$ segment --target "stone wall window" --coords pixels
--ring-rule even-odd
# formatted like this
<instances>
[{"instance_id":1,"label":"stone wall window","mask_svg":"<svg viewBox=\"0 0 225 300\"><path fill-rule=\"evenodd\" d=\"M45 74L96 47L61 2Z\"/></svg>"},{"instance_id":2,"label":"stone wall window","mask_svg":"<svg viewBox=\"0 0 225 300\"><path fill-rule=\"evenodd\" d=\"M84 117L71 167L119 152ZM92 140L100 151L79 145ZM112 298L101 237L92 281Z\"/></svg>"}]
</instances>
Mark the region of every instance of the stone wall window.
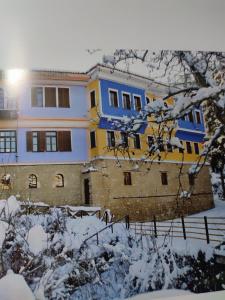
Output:
<instances>
[{"instance_id":1,"label":"stone wall window","mask_svg":"<svg viewBox=\"0 0 225 300\"><path fill-rule=\"evenodd\" d=\"M125 172L123 173L124 177L124 185L132 185L131 174L131 172Z\"/></svg>"},{"instance_id":2,"label":"stone wall window","mask_svg":"<svg viewBox=\"0 0 225 300\"><path fill-rule=\"evenodd\" d=\"M55 177L55 186L58 187L64 187L64 176L61 174L57 174Z\"/></svg>"},{"instance_id":3,"label":"stone wall window","mask_svg":"<svg viewBox=\"0 0 225 300\"><path fill-rule=\"evenodd\" d=\"M167 172L161 172L161 179L162 185L168 185L168 179Z\"/></svg>"},{"instance_id":4,"label":"stone wall window","mask_svg":"<svg viewBox=\"0 0 225 300\"><path fill-rule=\"evenodd\" d=\"M29 188L37 188L37 176L34 174L30 174L28 178L29 184Z\"/></svg>"},{"instance_id":5,"label":"stone wall window","mask_svg":"<svg viewBox=\"0 0 225 300\"><path fill-rule=\"evenodd\" d=\"M11 188L11 178L10 174L4 174L1 178L1 187L3 190L7 190Z\"/></svg>"}]
</instances>

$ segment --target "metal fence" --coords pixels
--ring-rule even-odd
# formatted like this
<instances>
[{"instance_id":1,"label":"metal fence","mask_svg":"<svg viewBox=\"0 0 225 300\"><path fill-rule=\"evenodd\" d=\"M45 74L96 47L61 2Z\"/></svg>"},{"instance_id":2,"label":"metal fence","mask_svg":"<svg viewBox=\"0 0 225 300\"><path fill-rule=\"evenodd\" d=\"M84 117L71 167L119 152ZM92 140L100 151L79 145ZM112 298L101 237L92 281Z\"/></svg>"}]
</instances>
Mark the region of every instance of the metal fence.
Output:
<instances>
[{"instance_id":1,"label":"metal fence","mask_svg":"<svg viewBox=\"0 0 225 300\"><path fill-rule=\"evenodd\" d=\"M130 224L130 228L138 235L149 235L157 237L163 237L168 236L176 238L189 239L205 240L208 244L212 242L218 243L223 241L225 234L225 217L184 217L182 216L181 218L172 220L164 221L157 221L155 217L149 222L136 222Z\"/></svg>"}]
</instances>

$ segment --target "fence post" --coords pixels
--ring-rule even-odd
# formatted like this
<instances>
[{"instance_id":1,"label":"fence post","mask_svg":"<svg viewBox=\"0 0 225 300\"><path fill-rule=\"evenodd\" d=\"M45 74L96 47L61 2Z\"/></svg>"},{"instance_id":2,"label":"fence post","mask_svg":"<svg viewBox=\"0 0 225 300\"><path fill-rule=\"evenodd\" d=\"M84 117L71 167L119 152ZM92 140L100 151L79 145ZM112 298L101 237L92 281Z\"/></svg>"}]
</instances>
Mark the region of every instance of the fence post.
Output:
<instances>
[{"instance_id":1,"label":"fence post","mask_svg":"<svg viewBox=\"0 0 225 300\"><path fill-rule=\"evenodd\" d=\"M157 237L157 230L156 219L155 214L153 218L154 226L154 233L156 239Z\"/></svg>"},{"instance_id":2,"label":"fence post","mask_svg":"<svg viewBox=\"0 0 225 300\"><path fill-rule=\"evenodd\" d=\"M131 228L130 227L129 215L126 216L127 229Z\"/></svg>"},{"instance_id":3,"label":"fence post","mask_svg":"<svg viewBox=\"0 0 225 300\"><path fill-rule=\"evenodd\" d=\"M111 225L111 231L113 234L113 225Z\"/></svg>"},{"instance_id":4,"label":"fence post","mask_svg":"<svg viewBox=\"0 0 225 300\"><path fill-rule=\"evenodd\" d=\"M211 243L210 242L209 237L208 225L207 221L207 217L205 216L204 215L205 228L206 234L207 244Z\"/></svg>"},{"instance_id":5,"label":"fence post","mask_svg":"<svg viewBox=\"0 0 225 300\"><path fill-rule=\"evenodd\" d=\"M98 233L96 234L97 240L97 246L99 243Z\"/></svg>"},{"instance_id":6,"label":"fence post","mask_svg":"<svg viewBox=\"0 0 225 300\"><path fill-rule=\"evenodd\" d=\"M83 211L81 209L81 219L83 216Z\"/></svg>"},{"instance_id":7,"label":"fence post","mask_svg":"<svg viewBox=\"0 0 225 300\"><path fill-rule=\"evenodd\" d=\"M101 211L99 209L98 214L99 220L101 217Z\"/></svg>"},{"instance_id":8,"label":"fence post","mask_svg":"<svg viewBox=\"0 0 225 300\"><path fill-rule=\"evenodd\" d=\"M129 215L126 215L125 218L126 229L129 229L130 227L130 222Z\"/></svg>"},{"instance_id":9,"label":"fence post","mask_svg":"<svg viewBox=\"0 0 225 300\"><path fill-rule=\"evenodd\" d=\"M183 230L183 234L185 241L186 239L186 232L185 227L184 218L185 217L181 216L182 226Z\"/></svg>"}]
</instances>

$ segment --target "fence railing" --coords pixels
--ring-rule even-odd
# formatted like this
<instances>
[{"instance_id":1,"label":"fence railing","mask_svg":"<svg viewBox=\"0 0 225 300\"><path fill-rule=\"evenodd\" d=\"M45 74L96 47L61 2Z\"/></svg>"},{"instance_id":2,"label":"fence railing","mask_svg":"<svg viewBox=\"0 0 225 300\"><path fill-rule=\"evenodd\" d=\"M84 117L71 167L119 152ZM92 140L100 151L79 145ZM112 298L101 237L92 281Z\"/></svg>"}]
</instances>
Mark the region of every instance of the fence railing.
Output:
<instances>
[{"instance_id":1,"label":"fence railing","mask_svg":"<svg viewBox=\"0 0 225 300\"><path fill-rule=\"evenodd\" d=\"M130 229L130 225L129 216L127 215L122 218L115 221L109 224L105 227L93 234L84 240L80 248L82 247L82 245L86 244L88 240L90 240L94 238L96 238L96 242L98 246L99 242L99 237L100 233L103 233L101 232L108 230L106 229L111 229L111 233L113 233L113 229L114 225L122 222L125 223L125 227L126 229ZM107 225L107 220L106 223Z\"/></svg>"},{"instance_id":2,"label":"fence railing","mask_svg":"<svg viewBox=\"0 0 225 300\"><path fill-rule=\"evenodd\" d=\"M157 221L155 216L151 222L136 222L130 224L130 229L134 230L135 234L144 235L150 235L156 237L163 237L168 236L176 238L189 239L205 240L209 244L210 242L214 242L218 243L222 241L225 236L225 217L184 217L182 216L181 218L173 220L165 221Z\"/></svg>"}]
</instances>

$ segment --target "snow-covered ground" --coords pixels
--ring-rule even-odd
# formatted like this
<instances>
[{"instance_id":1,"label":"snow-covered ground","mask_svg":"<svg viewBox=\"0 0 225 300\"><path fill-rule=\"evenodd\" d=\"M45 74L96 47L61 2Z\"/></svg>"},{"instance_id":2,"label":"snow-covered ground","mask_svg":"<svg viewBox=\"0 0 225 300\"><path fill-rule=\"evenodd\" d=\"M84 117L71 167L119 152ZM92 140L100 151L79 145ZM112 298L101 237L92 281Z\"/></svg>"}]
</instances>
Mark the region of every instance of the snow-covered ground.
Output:
<instances>
[{"instance_id":1,"label":"snow-covered ground","mask_svg":"<svg viewBox=\"0 0 225 300\"><path fill-rule=\"evenodd\" d=\"M182 294L181 299L191 293L182 289L189 289L189 283L185 282L177 286L183 290L174 290L176 279L184 277L186 273L191 277L191 267L188 262L177 259L185 257L194 257L198 262L198 251L202 250L206 255L206 261L212 258L214 248L212 244L207 245L205 241L176 239L171 237L165 238L138 237L125 228L125 224L121 223L113 225L113 230L109 227L98 235L98 246L96 236L84 243L87 238L105 227L105 223L94 216L87 216L75 219L65 215L61 209L51 209L47 214L29 215L16 215L20 210L20 204L13 196L8 199L0 202L0 213L2 219L0 223L0 247L2 251L2 261L4 270L14 269L15 275L11 270L0 281L0 300L29 299L45 300L50 299L54 300L63 299L78 300L94 299L103 300L124 299L130 296L150 290L154 291L147 295L141 294L138 299L154 299L167 296L175 300L175 295ZM195 215L201 217L206 215L210 217L215 216L225 216L225 203L216 200L216 207L212 210ZM24 296L15 297L15 290L5 290L6 284L14 285L12 281L24 291ZM222 280L219 273L218 280Z\"/></svg>"}]
</instances>

